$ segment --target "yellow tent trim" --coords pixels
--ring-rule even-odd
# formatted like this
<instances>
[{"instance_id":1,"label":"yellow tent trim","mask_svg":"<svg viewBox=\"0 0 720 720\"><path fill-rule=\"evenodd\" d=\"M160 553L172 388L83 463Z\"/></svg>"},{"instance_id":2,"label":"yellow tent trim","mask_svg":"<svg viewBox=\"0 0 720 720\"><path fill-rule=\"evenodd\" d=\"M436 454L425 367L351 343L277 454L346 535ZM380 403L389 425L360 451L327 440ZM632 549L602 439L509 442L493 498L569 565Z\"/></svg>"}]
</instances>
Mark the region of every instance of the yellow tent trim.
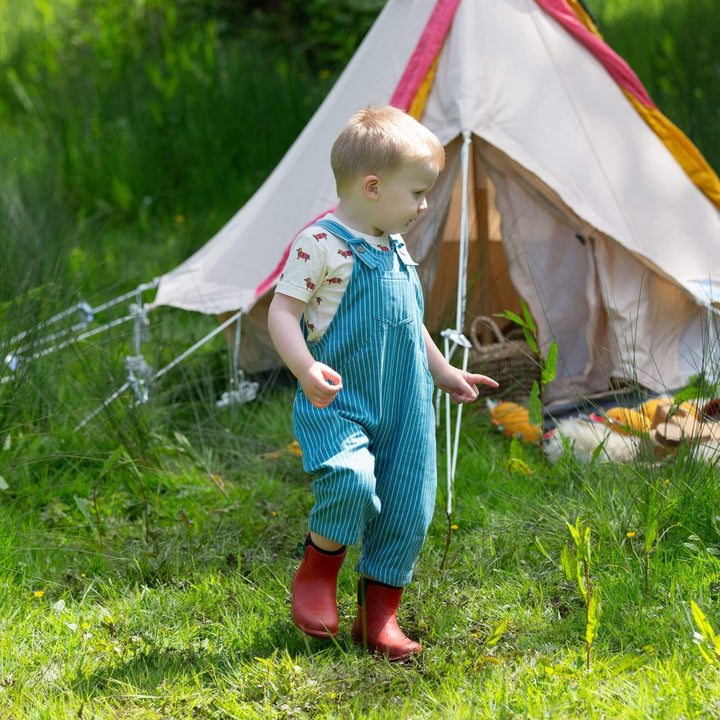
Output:
<instances>
[{"instance_id":1,"label":"yellow tent trim","mask_svg":"<svg viewBox=\"0 0 720 720\"><path fill-rule=\"evenodd\" d=\"M442 51L442 46L432 63L426 75L423 79L414 98L413 99L408 110L408 114L419 121L423 113L434 79L439 58Z\"/></svg>"}]
</instances>

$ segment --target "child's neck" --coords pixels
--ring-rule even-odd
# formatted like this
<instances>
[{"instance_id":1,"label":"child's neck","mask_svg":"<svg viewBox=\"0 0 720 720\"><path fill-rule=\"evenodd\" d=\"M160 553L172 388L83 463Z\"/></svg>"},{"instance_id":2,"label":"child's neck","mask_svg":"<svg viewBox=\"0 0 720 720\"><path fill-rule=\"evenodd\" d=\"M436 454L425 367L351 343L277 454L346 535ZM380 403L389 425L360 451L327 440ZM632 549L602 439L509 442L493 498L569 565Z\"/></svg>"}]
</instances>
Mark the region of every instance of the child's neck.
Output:
<instances>
[{"instance_id":1,"label":"child's neck","mask_svg":"<svg viewBox=\"0 0 720 720\"><path fill-rule=\"evenodd\" d=\"M382 231L374 227L367 220L364 215L341 201L334 213L335 217L344 224L352 229L364 234L379 237L385 234Z\"/></svg>"}]
</instances>

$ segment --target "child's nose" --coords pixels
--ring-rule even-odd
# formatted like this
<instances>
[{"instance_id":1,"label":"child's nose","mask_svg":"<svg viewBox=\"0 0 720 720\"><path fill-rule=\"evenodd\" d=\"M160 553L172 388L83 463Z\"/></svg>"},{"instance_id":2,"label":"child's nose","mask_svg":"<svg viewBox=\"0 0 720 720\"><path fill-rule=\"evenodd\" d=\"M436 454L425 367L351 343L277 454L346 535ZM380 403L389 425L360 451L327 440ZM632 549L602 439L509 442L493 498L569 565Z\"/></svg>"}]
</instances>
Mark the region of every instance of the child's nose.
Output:
<instances>
[{"instance_id":1,"label":"child's nose","mask_svg":"<svg viewBox=\"0 0 720 720\"><path fill-rule=\"evenodd\" d=\"M423 197L418 207L418 212L422 212L426 210L428 206L426 197Z\"/></svg>"}]
</instances>

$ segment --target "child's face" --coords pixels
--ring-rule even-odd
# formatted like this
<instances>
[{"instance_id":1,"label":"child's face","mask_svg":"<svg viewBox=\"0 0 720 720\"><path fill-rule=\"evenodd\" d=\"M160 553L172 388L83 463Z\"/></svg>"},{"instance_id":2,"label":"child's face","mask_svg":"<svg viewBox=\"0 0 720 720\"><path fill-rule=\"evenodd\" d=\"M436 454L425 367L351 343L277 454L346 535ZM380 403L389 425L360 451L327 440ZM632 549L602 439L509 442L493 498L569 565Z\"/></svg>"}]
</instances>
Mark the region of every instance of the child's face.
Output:
<instances>
[{"instance_id":1,"label":"child's face","mask_svg":"<svg viewBox=\"0 0 720 720\"><path fill-rule=\"evenodd\" d=\"M378 177L377 194L377 202L374 227L385 233L402 233L406 231L410 223L417 218L427 207L426 195L437 179L438 169L430 160L409 161L393 172L385 173Z\"/></svg>"}]
</instances>

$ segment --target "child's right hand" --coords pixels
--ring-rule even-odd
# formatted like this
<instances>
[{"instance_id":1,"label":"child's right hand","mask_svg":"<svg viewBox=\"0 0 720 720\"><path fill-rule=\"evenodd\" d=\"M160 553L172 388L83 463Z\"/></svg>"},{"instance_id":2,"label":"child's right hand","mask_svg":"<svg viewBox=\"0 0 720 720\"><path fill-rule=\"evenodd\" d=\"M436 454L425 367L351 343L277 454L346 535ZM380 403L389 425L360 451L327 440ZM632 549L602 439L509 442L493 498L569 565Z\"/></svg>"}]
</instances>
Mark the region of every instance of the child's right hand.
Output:
<instances>
[{"instance_id":1,"label":"child's right hand","mask_svg":"<svg viewBox=\"0 0 720 720\"><path fill-rule=\"evenodd\" d=\"M336 395L342 388L342 380L340 374L328 366L318 362L313 362L299 380L302 390L312 405L318 408L325 408L333 401Z\"/></svg>"}]
</instances>

